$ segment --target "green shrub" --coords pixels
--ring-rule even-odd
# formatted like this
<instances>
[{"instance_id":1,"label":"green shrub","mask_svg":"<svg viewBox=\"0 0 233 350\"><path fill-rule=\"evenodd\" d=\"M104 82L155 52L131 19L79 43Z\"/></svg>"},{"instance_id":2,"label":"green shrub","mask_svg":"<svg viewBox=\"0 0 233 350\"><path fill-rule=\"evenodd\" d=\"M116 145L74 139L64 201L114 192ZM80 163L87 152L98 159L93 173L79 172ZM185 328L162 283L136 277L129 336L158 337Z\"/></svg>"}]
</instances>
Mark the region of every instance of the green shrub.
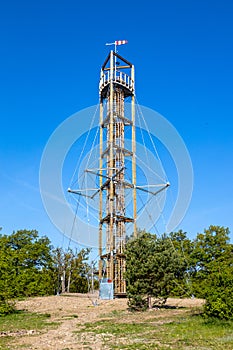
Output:
<instances>
[{"instance_id":1,"label":"green shrub","mask_svg":"<svg viewBox=\"0 0 233 350\"><path fill-rule=\"evenodd\" d=\"M131 309L133 311L143 311L147 310L149 306L148 303L148 298L144 297L140 295L138 295L127 293L128 299L128 303L129 309Z\"/></svg>"},{"instance_id":2,"label":"green shrub","mask_svg":"<svg viewBox=\"0 0 233 350\"><path fill-rule=\"evenodd\" d=\"M0 317L3 316L7 315L14 312L15 310L14 305L13 303L6 300L0 300Z\"/></svg>"},{"instance_id":3,"label":"green shrub","mask_svg":"<svg viewBox=\"0 0 233 350\"><path fill-rule=\"evenodd\" d=\"M211 279L211 284L208 293L206 297L206 303L204 307L204 316L208 317L212 317L224 320L229 320L233 319L233 272L233 268L223 266L220 273L212 274Z\"/></svg>"},{"instance_id":4,"label":"green shrub","mask_svg":"<svg viewBox=\"0 0 233 350\"><path fill-rule=\"evenodd\" d=\"M183 266L179 254L176 252L171 244L170 239L164 234L160 239L154 235L144 232L136 239L127 242L125 251L126 257L126 271L125 276L127 287L128 304L131 309L138 310L144 310L151 307L151 298L164 300L165 302L173 289L176 276L183 273Z\"/></svg>"}]
</instances>

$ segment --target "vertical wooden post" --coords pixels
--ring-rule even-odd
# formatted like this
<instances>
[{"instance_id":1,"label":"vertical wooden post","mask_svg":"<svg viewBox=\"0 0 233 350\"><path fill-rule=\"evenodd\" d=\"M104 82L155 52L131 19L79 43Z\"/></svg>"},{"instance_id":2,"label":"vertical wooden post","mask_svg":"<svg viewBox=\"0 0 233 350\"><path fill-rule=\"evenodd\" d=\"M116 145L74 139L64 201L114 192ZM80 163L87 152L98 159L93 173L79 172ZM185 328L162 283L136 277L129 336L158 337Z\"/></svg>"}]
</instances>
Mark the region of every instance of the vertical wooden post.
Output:
<instances>
[{"instance_id":1,"label":"vertical wooden post","mask_svg":"<svg viewBox=\"0 0 233 350\"><path fill-rule=\"evenodd\" d=\"M109 119L109 163L108 167L109 167L108 171L109 171L108 175L110 179L109 198L109 212L110 216L109 229L110 249L109 266L109 276L110 280L114 280L114 273L113 254L114 244L113 229L114 221L113 223L114 199L114 184L112 178L113 175L114 159L113 138L114 128L113 103L113 89L114 67L114 60L113 51L111 51L110 56L110 85L109 108L109 114L110 112Z\"/></svg>"},{"instance_id":2,"label":"vertical wooden post","mask_svg":"<svg viewBox=\"0 0 233 350\"><path fill-rule=\"evenodd\" d=\"M103 195L102 190L100 190L99 197L99 256L100 258L99 263L99 280L103 279L102 278L102 272L103 266L101 257L102 255L102 240L103 242L102 233L102 229L103 223L102 225L103 211ZM99 149L100 153L99 162L99 175L100 173L99 180L99 184L100 188L102 188L103 182L103 176L102 178L103 170L102 172L103 164L103 160L102 156L103 150L103 129L102 125L103 121L103 100L101 96L100 97L100 128L99 126L100 134L100 144Z\"/></svg>"},{"instance_id":3,"label":"vertical wooden post","mask_svg":"<svg viewBox=\"0 0 233 350\"><path fill-rule=\"evenodd\" d=\"M134 237L136 237L137 233L137 222L136 224L137 216L137 212L136 193L136 144L135 125L135 96L134 91L131 98L131 108L132 128L132 175L133 195L133 209L134 229ZM134 71L134 67L132 64L131 73L131 78L134 84L135 73Z\"/></svg>"}]
</instances>

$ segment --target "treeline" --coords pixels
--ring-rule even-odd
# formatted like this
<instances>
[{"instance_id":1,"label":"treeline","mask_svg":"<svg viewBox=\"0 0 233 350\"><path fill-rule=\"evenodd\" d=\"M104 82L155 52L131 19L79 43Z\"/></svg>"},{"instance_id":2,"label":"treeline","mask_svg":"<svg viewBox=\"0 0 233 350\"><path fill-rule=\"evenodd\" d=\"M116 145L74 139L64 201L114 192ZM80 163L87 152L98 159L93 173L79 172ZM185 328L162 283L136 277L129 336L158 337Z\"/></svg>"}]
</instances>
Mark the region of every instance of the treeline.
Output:
<instances>
[{"instance_id":1,"label":"treeline","mask_svg":"<svg viewBox=\"0 0 233 350\"><path fill-rule=\"evenodd\" d=\"M90 268L87 262L90 250L88 249L81 249L80 251L69 249L65 251L61 248L53 248L47 236L39 237L37 230L20 230L9 235L0 235L0 315L10 313L14 308L13 300L17 298L58 294L62 292L77 292L84 293L88 291L88 276Z\"/></svg>"},{"instance_id":2,"label":"treeline","mask_svg":"<svg viewBox=\"0 0 233 350\"><path fill-rule=\"evenodd\" d=\"M193 297L204 298L206 302L204 312L205 316L226 319L233 319L233 245L230 241L230 233L228 228L217 226L211 226L202 233L199 233L193 240L189 239L186 232L180 231L160 236L153 235L144 231L138 231L137 238L128 238L125 249L126 261L126 279L128 303L131 309L140 310L152 307L152 301L157 305L164 303L168 297ZM87 292L93 270L88 263L90 249L81 249L80 251L69 249L65 251L61 248L53 248L47 236L40 237L37 231L20 230L9 235L0 234L0 315L4 315L15 310L12 301L16 298L59 294L66 292L78 292L83 293Z\"/></svg>"},{"instance_id":3,"label":"treeline","mask_svg":"<svg viewBox=\"0 0 233 350\"><path fill-rule=\"evenodd\" d=\"M143 231L139 231L137 239L130 239L127 244L126 249L126 275L128 304L133 309L145 309L152 306L151 302L152 298L156 304L164 303L168 297L174 296L187 297L195 297L207 299L204 309L204 314L209 317L215 317L225 319L233 319L233 245L230 241L230 233L228 228L217 226L211 226L203 232L205 233L199 233L192 241L187 237L187 233L182 231L175 232L159 237Z\"/></svg>"}]
</instances>

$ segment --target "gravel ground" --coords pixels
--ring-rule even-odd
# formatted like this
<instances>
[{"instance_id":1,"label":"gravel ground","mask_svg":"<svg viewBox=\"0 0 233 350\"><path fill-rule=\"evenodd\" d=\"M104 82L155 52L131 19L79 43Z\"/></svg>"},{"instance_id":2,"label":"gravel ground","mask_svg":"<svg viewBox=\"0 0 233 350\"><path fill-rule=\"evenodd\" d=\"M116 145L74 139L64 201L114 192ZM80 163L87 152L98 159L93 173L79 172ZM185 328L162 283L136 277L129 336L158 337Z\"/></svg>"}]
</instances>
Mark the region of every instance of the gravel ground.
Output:
<instances>
[{"instance_id":1,"label":"gravel ground","mask_svg":"<svg viewBox=\"0 0 233 350\"><path fill-rule=\"evenodd\" d=\"M127 299L99 300L97 295L91 295L73 294L67 295L31 298L17 302L17 308L26 310L30 312L44 313L48 313L52 316L48 320L48 322L60 322L59 326L55 329L43 329L40 333L32 329L26 333L20 334L12 345L12 349L37 350L63 350L86 349L93 349L100 350L107 349L102 343L102 335L95 335L91 340L89 335L87 340L86 335L81 333L75 333L84 323L96 321L104 318L104 315L111 313L113 311L123 311L126 313L124 317L124 322L132 322L132 314L127 316ZM171 306L188 307L194 308L203 304L203 300L195 299L168 299L167 304ZM163 311L163 315L167 317L173 313L182 312L177 309L173 310L169 309ZM137 313L134 318L139 318ZM140 320L142 320L142 314L140 314ZM153 314L157 311L154 309Z\"/></svg>"}]
</instances>

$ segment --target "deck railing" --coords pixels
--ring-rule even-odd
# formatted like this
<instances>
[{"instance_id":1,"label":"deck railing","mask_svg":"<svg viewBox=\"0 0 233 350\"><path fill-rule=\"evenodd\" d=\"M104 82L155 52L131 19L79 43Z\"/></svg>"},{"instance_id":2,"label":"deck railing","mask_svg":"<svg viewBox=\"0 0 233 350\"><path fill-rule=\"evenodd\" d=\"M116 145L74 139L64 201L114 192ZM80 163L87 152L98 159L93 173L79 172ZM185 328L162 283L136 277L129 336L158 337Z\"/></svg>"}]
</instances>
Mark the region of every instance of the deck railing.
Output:
<instances>
[{"instance_id":1,"label":"deck railing","mask_svg":"<svg viewBox=\"0 0 233 350\"><path fill-rule=\"evenodd\" d=\"M119 83L120 84L126 87L130 90L133 90L134 86L134 83L130 76L125 73L124 72L115 70L113 76L113 82ZM110 82L110 71L106 71L101 77L99 86L101 90Z\"/></svg>"}]
</instances>

